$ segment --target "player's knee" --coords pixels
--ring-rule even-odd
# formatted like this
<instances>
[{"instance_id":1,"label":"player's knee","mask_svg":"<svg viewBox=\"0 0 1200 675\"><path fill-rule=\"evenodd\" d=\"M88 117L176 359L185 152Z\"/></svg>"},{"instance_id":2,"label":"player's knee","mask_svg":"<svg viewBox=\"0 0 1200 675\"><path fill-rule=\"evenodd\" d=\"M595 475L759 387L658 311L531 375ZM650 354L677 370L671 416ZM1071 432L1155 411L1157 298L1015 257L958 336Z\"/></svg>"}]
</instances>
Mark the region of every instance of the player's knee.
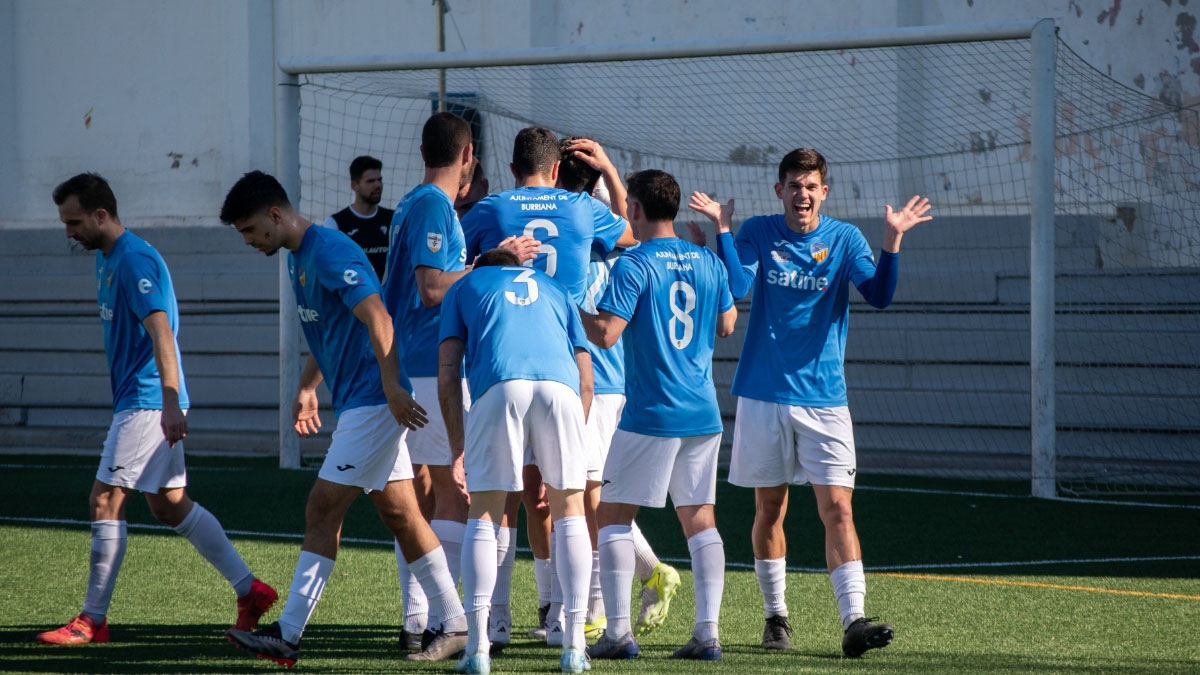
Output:
<instances>
[{"instance_id":1,"label":"player's knee","mask_svg":"<svg viewBox=\"0 0 1200 675\"><path fill-rule=\"evenodd\" d=\"M827 529L844 528L853 524L853 517L851 504L849 500L836 500L824 506L820 511L820 516L823 523Z\"/></svg>"}]
</instances>

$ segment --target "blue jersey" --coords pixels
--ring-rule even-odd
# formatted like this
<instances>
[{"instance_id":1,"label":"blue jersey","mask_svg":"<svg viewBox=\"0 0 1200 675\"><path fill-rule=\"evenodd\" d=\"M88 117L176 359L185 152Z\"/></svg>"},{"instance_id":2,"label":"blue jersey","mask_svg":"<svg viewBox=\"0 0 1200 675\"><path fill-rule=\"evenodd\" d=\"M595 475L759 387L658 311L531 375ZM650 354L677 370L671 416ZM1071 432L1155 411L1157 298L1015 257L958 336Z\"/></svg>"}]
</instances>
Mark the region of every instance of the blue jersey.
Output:
<instances>
[{"instance_id":1,"label":"blue jersey","mask_svg":"<svg viewBox=\"0 0 1200 675\"><path fill-rule=\"evenodd\" d=\"M403 370L411 377L436 377L440 306L426 307L421 301L415 275L416 267L423 266L447 272L464 270L466 255L462 230L449 196L436 185L421 185L409 192L398 204L390 226L386 274L383 283L383 301L394 322L396 340L401 352Z\"/></svg>"},{"instance_id":2,"label":"blue jersey","mask_svg":"<svg viewBox=\"0 0 1200 675\"><path fill-rule=\"evenodd\" d=\"M732 276L752 280L753 294L748 329L732 387L733 395L782 404L819 407L848 405L843 367L848 319L849 287L853 284L860 287L875 277L876 267L869 245L857 227L822 215L814 231L800 235L787 227L783 214L748 218L742 225L734 242L741 269L731 271Z\"/></svg>"},{"instance_id":3,"label":"blue jersey","mask_svg":"<svg viewBox=\"0 0 1200 675\"><path fill-rule=\"evenodd\" d=\"M611 285L598 307L629 321L624 333L629 341L625 353L627 403L617 428L645 435L679 437L719 433L722 426L711 369L717 317L734 306L724 266L710 250L673 237L652 239L626 251L613 267Z\"/></svg>"},{"instance_id":4,"label":"blue jersey","mask_svg":"<svg viewBox=\"0 0 1200 675\"><path fill-rule=\"evenodd\" d=\"M306 232L297 252L289 254L289 271L298 305L298 313L307 343L333 397L333 408L338 415L349 409L386 403L377 362L366 327L353 313L353 308L369 296L381 292L373 269L362 249L342 232L312 225ZM411 392L411 385L401 368L401 385Z\"/></svg>"},{"instance_id":5,"label":"blue jersey","mask_svg":"<svg viewBox=\"0 0 1200 675\"><path fill-rule=\"evenodd\" d=\"M589 342L587 346L591 355L594 378L594 394L625 394L624 361L623 336L612 347L605 349ZM580 306L586 312L593 315L597 313L597 306L610 284L611 269L620 255L620 251L611 251L605 254L594 246L588 268L585 302Z\"/></svg>"},{"instance_id":6,"label":"blue jersey","mask_svg":"<svg viewBox=\"0 0 1200 675\"><path fill-rule=\"evenodd\" d=\"M496 247L502 240L510 236L530 235L542 242L540 254L531 262L526 263L549 274L567 288L575 304L582 305L585 298L587 267L592 246L596 244L605 252L611 251L627 227L625 219L613 214L605 204L587 194L546 187L525 187L507 191L481 199L464 217L462 223L466 241L467 259L472 260L479 254Z\"/></svg>"},{"instance_id":7,"label":"blue jersey","mask_svg":"<svg viewBox=\"0 0 1200 675\"><path fill-rule=\"evenodd\" d=\"M457 338L465 343L468 384L473 398L478 399L494 384L508 380L555 381L566 384L579 394L579 374L574 355L576 348L587 348L587 339L576 308L563 286L541 271L523 267L482 267L474 270L455 283L446 293L442 305L440 339Z\"/></svg>"},{"instance_id":8,"label":"blue jersey","mask_svg":"<svg viewBox=\"0 0 1200 675\"><path fill-rule=\"evenodd\" d=\"M179 404L181 409L188 409L189 403L177 340L179 325L178 308L169 272L160 254L144 240L128 230L116 240L108 254L96 251L97 299L104 332L106 354L109 366L114 412L129 409L162 409L161 379L154 359L153 342L142 322L151 312L162 311L166 313L175 341L176 361L179 365Z\"/></svg>"}]
</instances>

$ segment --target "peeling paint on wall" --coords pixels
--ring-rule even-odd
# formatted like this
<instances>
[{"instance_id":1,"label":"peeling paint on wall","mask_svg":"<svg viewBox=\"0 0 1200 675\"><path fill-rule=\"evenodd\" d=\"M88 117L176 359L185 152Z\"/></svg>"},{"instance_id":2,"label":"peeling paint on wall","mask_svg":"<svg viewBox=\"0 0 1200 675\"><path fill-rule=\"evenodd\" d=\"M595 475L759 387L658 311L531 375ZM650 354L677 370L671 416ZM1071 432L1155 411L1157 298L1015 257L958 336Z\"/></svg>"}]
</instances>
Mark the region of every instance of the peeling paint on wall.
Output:
<instances>
[{"instance_id":1,"label":"peeling paint on wall","mask_svg":"<svg viewBox=\"0 0 1200 675\"><path fill-rule=\"evenodd\" d=\"M1098 16L1097 23L1104 23L1106 19L1110 28L1114 26L1121 7L1121 0L1113 0L1113 5L1108 9L1101 12Z\"/></svg>"},{"instance_id":2,"label":"peeling paint on wall","mask_svg":"<svg viewBox=\"0 0 1200 675\"><path fill-rule=\"evenodd\" d=\"M1189 13L1184 12L1177 15L1176 22L1178 41L1177 48L1192 53L1200 52L1200 45L1195 41L1194 34L1197 22L1195 17Z\"/></svg>"}]
</instances>

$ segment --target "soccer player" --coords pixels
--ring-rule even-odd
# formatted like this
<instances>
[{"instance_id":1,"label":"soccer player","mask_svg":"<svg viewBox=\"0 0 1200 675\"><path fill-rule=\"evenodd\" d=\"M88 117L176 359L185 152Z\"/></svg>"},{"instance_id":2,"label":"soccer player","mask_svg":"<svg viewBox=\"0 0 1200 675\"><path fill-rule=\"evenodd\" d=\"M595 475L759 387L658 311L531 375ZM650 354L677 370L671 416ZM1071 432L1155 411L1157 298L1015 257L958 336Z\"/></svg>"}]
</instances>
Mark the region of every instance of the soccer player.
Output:
<instances>
[{"instance_id":1,"label":"soccer player","mask_svg":"<svg viewBox=\"0 0 1200 675\"><path fill-rule=\"evenodd\" d=\"M786 545L783 527L789 484L811 483L824 529L827 566L844 627L843 653L850 658L892 642L893 627L865 617L865 579L851 507L856 461L843 367L850 285L854 285L869 304L880 309L890 305L897 279L899 246L903 235L916 224L931 220L929 199L912 198L899 212L886 205L884 240L878 266L862 233L855 227L819 213L829 191L826 160L816 150L801 147L786 154L780 163L775 191L784 213L746 219L735 240L730 232L733 202L723 206L701 193L694 193L688 206L708 216L716 225L718 253L729 271L730 291L738 298L753 288L749 326L731 390L738 398L729 481L736 485L755 488L756 512L752 535L755 569L764 602L765 625L762 648L789 649L791 631L785 599Z\"/></svg>"},{"instance_id":2,"label":"soccer player","mask_svg":"<svg viewBox=\"0 0 1200 675\"><path fill-rule=\"evenodd\" d=\"M399 363L391 319L381 301L379 284L363 252L345 234L314 225L294 212L284 190L272 176L256 171L245 174L228 192L219 217L236 228L246 244L270 256L283 247L290 251L289 268L301 323L311 354L303 373L293 411L294 427L302 437L317 433L320 426L316 389L323 378L332 394L338 426L307 502L305 536L285 608L277 622L256 631L229 630L229 637L241 647L289 667L298 660L300 637L334 568L343 517L360 491L366 491L388 529L393 533L432 607L437 607L446 629L421 653L407 655L410 660L440 660L452 657L466 645L465 617L440 543L421 515L412 488L412 468L404 441L405 433L426 423L425 411L411 398L409 381Z\"/></svg>"},{"instance_id":3,"label":"soccer player","mask_svg":"<svg viewBox=\"0 0 1200 675\"><path fill-rule=\"evenodd\" d=\"M381 173L383 162L373 157L364 155L355 158L349 166L350 186L355 196L351 205L328 217L323 223L325 227L336 229L346 234L363 249L378 277L383 278L388 250L389 228L393 214L392 210L378 206L381 200L383 185Z\"/></svg>"},{"instance_id":4,"label":"soccer player","mask_svg":"<svg viewBox=\"0 0 1200 675\"><path fill-rule=\"evenodd\" d=\"M604 463L625 402L624 345L619 339L611 348L605 349L589 342L594 374L594 395L586 426L589 454L585 503L593 552L593 569L585 634L590 638L600 637L606 625L600 577L595 511L598 507ZM660 562L635 522L631 526L636 558L635 571L642 583L641 606L633 632L643 634L662 624L666 618L670 603L680 584L679 573L671 566ZM569 138L562 141L562 153L557 186L572 192L588 192L608 204L609 193L604 184L615 177L604 178L599 169L594 168L577 155L580 138ZM582 311L595 316L598 303L609 286L611 269L620 255L620 249L605 253L593 246L586 282L586 295Z\"/></svg>"},{"instance_id":5,"label":"soccer player","mask_svg":"<svg viewBox=\"0 0 1200 675\"><path fill-rule=\"evenodd\" d=\"M714 340L732 334L737 314L728 287L726 271L712 252L676 238L673 224L680 202L680 189L672 175L652 169L634 174L628 181L628 214L641 245L624 253L613 268L610 286L598 306L598 315L581 314L590 341L608 349L626 332L627 399L604 466L601 500L598 511L601 580L608 624L603 636L587 651L592 658L634 658L639 649L630 627L629 592L636 562L631 525L640 506L663 507L669 492L689 545L693 570L696 617L691 639L674 653L674 658L712 660L721 659L718 625L725 559L722 540L715 527L714 510L717 463L722 427L711 370Z\"/></svg>"},{"instance_id":6,"label":"soccer player","mask_svg":"<svg viewBox=\"0 0 1200 675\"><path fill-rule=\"evenodd\" d=\"M540 468L557 536L552 558L562 580L565 616L560 664L562 672L577 673L590 669L585 653L584 624L591 557L583 501L586 468L583 431L592 393L592 374L586 338L574 303L563 286L541 271L518 266L518 258L506 250L494 250L481 255L473 272L452 286L445 296L441 320L439 362L439 394L447 429L456 457L465 451L465 473L471 501L463 552L463 590L468 617L469 641L455 671L466 673L490 673L488 614L497 573L497 536L508 493L522 491L522 471L527 446ZM469 384L476 397L464 425L460 403L462 396L461 370L465 353Z\"/></svg>"},{"instance_id":7,"label":"soccer player","mask_svg":"<svg viewBox=\"0 0 1200 675\"><path fill-rule=\"evenodd\" d=\"M116 199L108 183L98 174L86 173L71 177L51 193L68 236L88 250L96 250L96 286L113 396L114 416L89 498L92 536L88 583L82 612L63 628L38 634L37 641L50 644L74 644L110 641L106 614L127 545L126 501L133 491L142 491L153 516L185 537L230 583L238 597L236 629L251 630L275 601L278 594L254 575L231 544L217 518L187 496L183 440L188 432L186 413L189 403L176 337L179 319L172 281L161 254L119 222Z\"/></svg>"}]
</instances>

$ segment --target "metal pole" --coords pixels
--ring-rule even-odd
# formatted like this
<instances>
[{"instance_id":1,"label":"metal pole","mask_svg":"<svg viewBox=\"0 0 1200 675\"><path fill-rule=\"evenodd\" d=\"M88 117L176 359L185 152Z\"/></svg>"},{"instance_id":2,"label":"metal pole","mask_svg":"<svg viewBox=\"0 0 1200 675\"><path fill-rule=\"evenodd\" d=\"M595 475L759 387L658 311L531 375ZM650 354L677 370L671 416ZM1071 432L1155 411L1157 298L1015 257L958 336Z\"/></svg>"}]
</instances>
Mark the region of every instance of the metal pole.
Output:
<instances>
[{"instance_id":1,"label":"metal pole","mask_svg":"<svg viewBox=\"0 0 1200 675\"><path fill-rule=\"evenodd\" d=\"M291 405L298 389L300 373L299 355L300 349L296 299L291 288L287 255L279 255L279 412L279 464L281 468L300 468L300 454L299 439L292 426ZM274 173L294 204L299 204L299 117L300 105L298 79L297 75L287 73L280 68L275 71L274 113L275 131L274 156ZM274 55L277 64L282 61L287 35L287 17L283 0L273 0L273 27Z\"/></svg>"},{"instance_id":2,"label":"metal pole","mask_svg":"<svg viewBox=\"0 0 1200 675\"><path fill-rule=\"evenodd\" d=\"M1055 398L1055 149L1055 113L1056 28L1053 19L1043 19L1037 23L1031 35L1032 63L1032 98L1031 131L1032 168L1030 237L1031 413L1032 496L1042 498L1056 497Z\"/></svg>"},{"instance_id":3,"label":"metal pole","mask_svg":"<svg viewBox=\"0 0 1200 675\"><path fill-rule=\"evenodd\" d=\"M436 15L437 52L441 53L445 52L444 15L446 11L444 0L434 0ZM446 112L446 90L445 69L438 69L438 112Z\"/></svg>"}]
</instances>

